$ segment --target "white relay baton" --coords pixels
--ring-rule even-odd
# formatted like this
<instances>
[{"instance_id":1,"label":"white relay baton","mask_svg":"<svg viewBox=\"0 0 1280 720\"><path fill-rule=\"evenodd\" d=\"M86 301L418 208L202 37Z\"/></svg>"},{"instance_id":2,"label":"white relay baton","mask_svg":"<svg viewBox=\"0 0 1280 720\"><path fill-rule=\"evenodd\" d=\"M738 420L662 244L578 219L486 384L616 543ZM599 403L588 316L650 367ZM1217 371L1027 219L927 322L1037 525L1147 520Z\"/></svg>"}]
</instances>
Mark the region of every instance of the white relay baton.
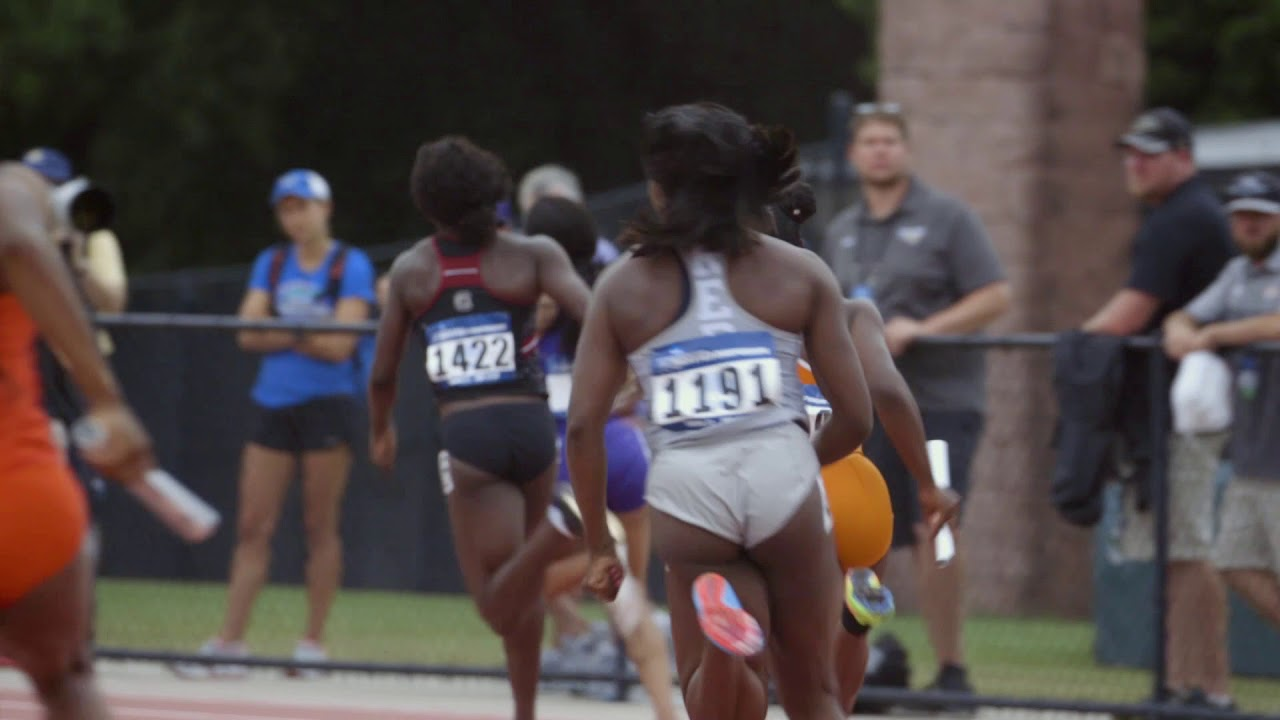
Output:
<instances>
[{"instance_id":1,"label":"white relay baton","mask_svg":"<svg viewBox=\"0 0 1280 720\"><path fill-rule=\"evenodd\" d=\"M126 486L135 497L172 531L191 544L201 542L212 536L219 526L222 517L216 510L184 486L165 470L154 468L147 471L142 480ZM90 450L105 441L101 429L88 420L80 420L72 426L71 436L77 447Z\"/></svg>"},{"instance_id":2,"label":"white relay baton","mask_svg":"<svg viewBox=\"0 0 1280 720\"><path fill-rule=\"evenodd\" d=\"M930 466L936 487L940 489L950 489L950 475L948 445L945 440L927 440L926 447ZM948 565L955 556L955 545L954 538L949 525L943 525L939 532L934 540L936 566L943 567Z\"/></svg>"}]
</instances>

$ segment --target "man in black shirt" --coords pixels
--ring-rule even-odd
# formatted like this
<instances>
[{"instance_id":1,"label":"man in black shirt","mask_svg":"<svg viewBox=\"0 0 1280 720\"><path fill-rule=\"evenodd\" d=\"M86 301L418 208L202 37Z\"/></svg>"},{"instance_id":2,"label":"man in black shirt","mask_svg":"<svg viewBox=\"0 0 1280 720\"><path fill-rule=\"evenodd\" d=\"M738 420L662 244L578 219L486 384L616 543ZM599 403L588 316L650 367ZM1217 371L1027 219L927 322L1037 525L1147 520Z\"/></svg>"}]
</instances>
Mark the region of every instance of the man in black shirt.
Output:
<instances>
[{"instance_id":1,"label":"man in black shirt","mask_svg":"<svg viewBox=\"0 0 1280 720\"><path fill-rule=\"evenodd\" d=\"M1142 113L1116 142L1123 152L1127 190L1143 204L1144 214L1133 245L1131 272L1127 283L1082 328L1088 332L1118 335L1148 334L1158 330L1167 316L1192 300L1211 284L1234 252L1223 206L1196 170L1192 155L1192 126L1175 109L1159 108ZM1168 614L1167 619L1169 697L1181 697L1197 689L1209 694L1226 694L1229 672L1220 641L1226 622L1225 593L1209 559L1212 546L1214 479L1225 436L1171 436L1168 472L1169 516ZM1140 502L1136 508L1127 506L1123 544L1131 558L1150 558L1154 549L1153 517ZM1140 373L1147 367L1145 359L1131 367ZM1168 399L1168 386L1155 390ZM1136 494L1132 486L1127 490L1131 500Z\"/></svg>"}]
</instances>

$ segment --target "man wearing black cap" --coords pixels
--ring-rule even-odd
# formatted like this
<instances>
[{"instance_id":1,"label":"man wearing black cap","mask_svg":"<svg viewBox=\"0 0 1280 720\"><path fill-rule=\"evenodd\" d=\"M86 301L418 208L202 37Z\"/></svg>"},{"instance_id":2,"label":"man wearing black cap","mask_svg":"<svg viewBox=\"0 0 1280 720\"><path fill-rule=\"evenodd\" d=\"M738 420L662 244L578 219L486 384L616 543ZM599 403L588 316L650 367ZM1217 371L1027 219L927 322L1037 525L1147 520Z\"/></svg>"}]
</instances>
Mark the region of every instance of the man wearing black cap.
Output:
<instances>
[{"instance_id":1,"label":"man wearing black cap","mask_svg":"<svg viewBox=\"0 0 1280 720\"><path fill-rule=\"evenodd\" d=\"M1280 339L1280 180L1267 173L1244 173L1230 184L1227 191L1232 236L1242 255L1230 261L1212 285L1165 322L1165 351L1177 360L1194 351L1229 348L1234 381L1231 457L1234 477L1225 494L1220 531L1214 546L1213 561L1228 584L1272 625L1280 629L1280 522L1280 456L1275 449L1280 443L1280 356L1252 351L1243 346ZM1205 695L1202 701L1217 706L1230 705L1228 697ZM1225 655L1225 635L1219 637Z\"/></svg>"},{"instance_id":2,"label":"man wearing black cap","mask_svg":"<svg viewBox=\"0 0 1280 720\"><path fill-rule=\"evenodd\" d=\"M1143 218L1133 242L1129 280L1082 328L1088 332L1117 335L1141 335L1156 332L1168 316L1208 288L1233 253L1225 213L1210 187L1197 173L1192 154L1192 125L1182 114L1168 107L1144 111L1115 143L1122 151L1127 190L1143 205ZM1213 537L1213 482L1224 436L1170 436L1168 473L1169 517L1168 614L1166 619L1168 687L1157 700L1182 699L1195 688L1214 695L1225 695L1229 669L1220 638L1225 631L1225 597L1221 582L1209 559ZM1144 482L1127 484L1122 550L1133 559L1150 558L1154 551L1154 523ZM1124 375L1130 393L1124 400L1134 407L1146 407L1146 358L1136 358ZM1168 400L1170 387L1154 389Z\"/></svg>"}]
</instances>

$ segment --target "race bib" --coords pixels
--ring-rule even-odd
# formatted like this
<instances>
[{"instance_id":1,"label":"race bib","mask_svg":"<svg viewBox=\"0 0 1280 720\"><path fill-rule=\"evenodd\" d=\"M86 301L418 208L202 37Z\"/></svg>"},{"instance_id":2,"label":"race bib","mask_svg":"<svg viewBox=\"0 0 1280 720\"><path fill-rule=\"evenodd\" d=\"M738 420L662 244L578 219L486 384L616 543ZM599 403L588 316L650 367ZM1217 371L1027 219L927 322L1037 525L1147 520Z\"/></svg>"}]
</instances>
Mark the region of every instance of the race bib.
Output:
<instances>
[{"instance_id":1,"label":"race bib","mask_svg":"<svg viewBox=\"0 0 1280 720\"><path fill-rule=\"evenodd\" d=\"M665 429L678 431L696 429L753 413L770 404L777 404L782 396L781 366L775 355L773 336L766 332L735 332L675 343L657 349L653 352L649 392L651 421Z\"/></svg>"},{"instance_id":2,"label":"race bib","mask_svg":"<svg viewBox=\"0 0 1280 720\"><path fill-rule=\"evenodd\" d=\"M817 433L820 428L830 418L832 410L829 403L816 385L803 385L806 411L808 416L811 436Z\"/></svg>"},{"instance_id":3,"label":"race bib","mask_svg":"<svg viewBox=\"0 0 1280 720\"><path fill-rule=\"evenodd\" d=\"M466 387L507 382L516 379L516 347L509 314L500 312L457 317L431 324L426 329L426 371L432 383L450 388Z\"/></svg>"},{"instance_id":4,"label":"race bib","mask_svg":"<svg viewBox=\"0 0 1280 720\"><path fill-rule=\"evenodd\" d=\"M559 418L567 417L571 392L571 373L547 373L546 378L546 388L548 396L548 405L553 415Z\"/></svg>"}]
</instances>

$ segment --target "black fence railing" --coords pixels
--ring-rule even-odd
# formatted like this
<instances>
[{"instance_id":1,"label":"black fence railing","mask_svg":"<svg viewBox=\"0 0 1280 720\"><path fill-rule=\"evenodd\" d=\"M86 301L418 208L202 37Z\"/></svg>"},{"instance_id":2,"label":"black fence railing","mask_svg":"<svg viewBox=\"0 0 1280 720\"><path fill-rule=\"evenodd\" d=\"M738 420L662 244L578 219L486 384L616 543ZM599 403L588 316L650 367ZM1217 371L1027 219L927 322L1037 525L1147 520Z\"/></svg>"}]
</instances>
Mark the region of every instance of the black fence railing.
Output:
<instances>
[{"instance_id":1,"label":"black fence railing","mask_svg":"<svg viewBox=\"0 0 1280 720\"><path fill-rule=\"evenodd\" d=\"M221 315L168 313L133 313L96 316L95 323L116 333L121 350L115 362L127 380L131 358L148 358L157 353L166 356L161 363L167 367L191 358L225 357L219 353L173 350L174 333L226 334L241 329L286 329L302 331L376 332L375 322L341 324L276 320L248 321ZM1167 652L1165 633L1167 606L1165 566L1169 557L1169 515L1166 483L1167 457L1167 399L1160 394L1168 385L1169 367L1157 338L1128 339L1128 347L1149 356L1151 433L1154 461L1151 469L1152 507L1156 520L1151 614L1141 620L1150 623L1154 644L1150 673L1150 688L1156 692L1167 685L1165 672ZM1248 715L1174 705L1133 702L1102 702L1094 699L992 694L958 696L915 690L866 687L862 698L907 707L932 708L941 703L953 707L1020 708L1032 710L1111 714L1116 716L1217 719L1252 717ZM308 663L284 657L255 657L233 662L253 667L315 669L332 672L469 677L505 677L505 672L494 665L441 662L360 662L344 660ZM1024 333L999 336L937 337L919 340L922 346L959 346L990 350L1044 350L1053 346L1058 336L1044 333ZM225 664L228 660L175 651L171 648L139 648L110 643L98 649L98 657L114 660L159 663ZM613 683L616 698L623 698L639 678L620 661L614 667L594 673L549 673L545 679ZM1264 717L1280 717L1280 681L1275 681L1276 703ZM135 372L135 385L143 381L154 391L153 379L145 369ZM147 343L144 337L155 335L164 330L161 344ZM1263 351L1280 351L1279 346L1258 346ZM182 572L172 574L175 579L193 579ZM130 350L129 345L139 343L148 347ZM437 554L430 562L448 562ZM228 545L221 546L223 564ZM163 403L177 402L171 397L165 397ZM165 578L163 570L151 574Z\"/></svg>"}]
</instances>

